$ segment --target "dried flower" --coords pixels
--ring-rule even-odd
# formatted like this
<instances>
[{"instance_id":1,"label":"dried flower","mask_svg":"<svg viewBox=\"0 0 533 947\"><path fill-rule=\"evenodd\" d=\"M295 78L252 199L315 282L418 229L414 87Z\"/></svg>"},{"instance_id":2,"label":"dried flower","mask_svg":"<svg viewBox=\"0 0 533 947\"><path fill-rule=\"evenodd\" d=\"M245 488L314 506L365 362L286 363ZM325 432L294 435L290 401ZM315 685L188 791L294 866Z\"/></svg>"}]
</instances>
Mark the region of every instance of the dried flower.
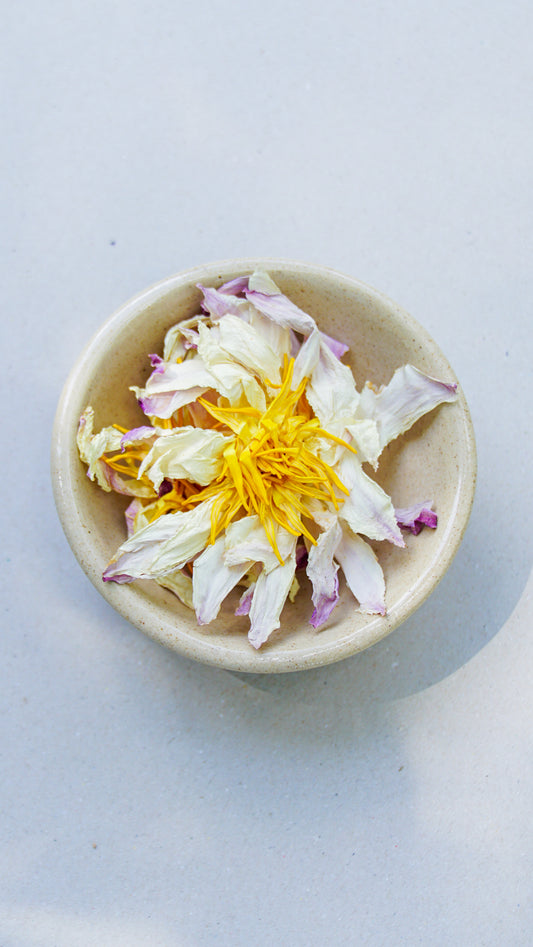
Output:
<instances>
[{"instance_id":1,"label":"dried flower","mask_svg":"<svg viewBox=\"0 0 533 947\"><path fill-rule=\"evenodd\" d=\"M384 574L367 539L385 540L404 547L402 527L418 533L424 524L434 528L438 522L430 501L401 510L363 468L365 462L376 469L382 449L428 411L455 398L455 386L431 378L409 364L397 370L388 385L377 391L368 383L358 393L351 370L341 360L348 347L321 332L312 318L284 296L266 273L256 272L215 289L202 287L203 312L175 326L166 334L163 357L151 355L153 371L144 388L132 388L150 423L129 431L114 425L93 434L93 410L88 406L79 422L78 447L89 474L102 488L133 496L125 515L129 535L103 573L105 581L128 582L138 579L154 579L195 610L199 624L212 622L229 592L239 584L244 590L235 614L250 616L249 641L258 649L278 627L284 602L298 593L297 569L305 568L313 588L311 623L317 629L329 618L339 598L339 566L362 611L372 614L386 614Z\"/></svg>"}]
</instances>

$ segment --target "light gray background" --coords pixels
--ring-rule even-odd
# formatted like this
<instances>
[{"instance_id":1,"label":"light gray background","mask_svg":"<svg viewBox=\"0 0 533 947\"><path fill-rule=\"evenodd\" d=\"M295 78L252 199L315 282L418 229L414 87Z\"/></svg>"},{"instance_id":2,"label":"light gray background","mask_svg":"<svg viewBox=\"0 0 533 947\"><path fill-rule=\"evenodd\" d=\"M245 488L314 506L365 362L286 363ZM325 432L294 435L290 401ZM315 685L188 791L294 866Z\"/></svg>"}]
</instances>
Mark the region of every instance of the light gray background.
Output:
<instances>
[{"instance_id":1,"label":"light gray background","mask_svg":"<svg viewBox=\"0 0 533 947\"><path fill-rule=\"evenodd\" d=\"M529 945L533 943L531 686L533 659L531 588L531 321L532 7L525 2L292 2L29 2L4 12L2 34L7 133L3 150L3 338L2 721L0 944L4 947L199 947L205 945ZM156 646L115 614L87 581L66 544L53 505L47 467L54 409L70 366L89 337L115 308L146 285L191 265L240 255L270 255L328 264L387 292L429 329L455 368L471 406L479 448L479 481L473 516L461 550L437 592L405 625L372 650L336 666L292 676L249 678L196 665Z\"/></svg>"}]
</instances>

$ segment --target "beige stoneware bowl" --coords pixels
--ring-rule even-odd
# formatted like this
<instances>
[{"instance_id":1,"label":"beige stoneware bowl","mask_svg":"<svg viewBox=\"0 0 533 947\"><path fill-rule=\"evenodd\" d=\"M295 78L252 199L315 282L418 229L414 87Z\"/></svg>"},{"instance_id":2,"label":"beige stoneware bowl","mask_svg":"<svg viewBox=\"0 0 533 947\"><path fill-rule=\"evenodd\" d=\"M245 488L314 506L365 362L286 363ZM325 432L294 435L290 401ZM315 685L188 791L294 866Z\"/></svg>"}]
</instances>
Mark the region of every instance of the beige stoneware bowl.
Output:
<instances>
[{"instance_id":1,"label":"beige stoneware bowl","mask_svg":"<svg viewBox=\"0 0 533 947\"><path fill-rule=\"evenodd\" d=\"M124 512L128 498L106 493L89 480L77 454L76 437L79 416L88 403L95 408L95 430L114 422L131 428L143 421L130 385L143 385L151 370L148 353L161 352L166 329L199 311L201 295L195 284L216 285L257 268L266 269L291 300L314 317L321 329L351 346L345 359L352 367L358 388L368 379L377 384L387 383L398 366L408 363L446 382L458 381L444 356L426 331L395 303L365 284L321 266L268 259L244 259L201 266L157 283L122 306L103 326L78 359L66 383L57 409L52 446L52 478L57 509L65 534L82 568L105 599L135 626L160 643L195 660L233 670L249 672L287 672L323 665L343 659L376 643L412 614L435 588L452 561L465 530L473 500L476 471L475 439L468 409L459 384L457 402L437 408L384 451L376 478L400 508L419 500L433 499L439 519L437 530L424 529L417 537L406 534L406 549L373 542L385 574L387 617L363 615L341 579L342 596L326 627L317 633L309 623L312 607L305 577L295 603L284 606L281 628L258 652L247 641L247 619L233 616L237 595L229 596L213 624L199 627L194 616L172 593L146 580L123 586L101 580L105 566L125 537Z\"/></svg>"}]
</instances>

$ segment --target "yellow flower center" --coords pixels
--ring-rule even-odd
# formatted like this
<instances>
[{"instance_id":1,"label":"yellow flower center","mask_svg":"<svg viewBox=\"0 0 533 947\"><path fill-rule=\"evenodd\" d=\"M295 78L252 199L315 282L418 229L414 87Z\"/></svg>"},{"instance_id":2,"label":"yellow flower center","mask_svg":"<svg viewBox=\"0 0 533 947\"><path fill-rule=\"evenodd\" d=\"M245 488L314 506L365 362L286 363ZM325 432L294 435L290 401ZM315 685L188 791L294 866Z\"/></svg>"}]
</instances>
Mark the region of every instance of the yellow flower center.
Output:
<instances>
[{"instance_id":1,"label":"yellow flower center","mask_svg":"<svg viewBox=\"0 0 533 947\"><path fill-rule=\"evenodd\" d=\"M222 470L215 482L186 500L184 505L191 505L215 497L211 520L211 543L239 513L258 515L270 543L279 561L283 562L276 541L276 524L295 536L304 535L312 543L317 542L303 520L311 517L309 506L311 500L330 501L336 509L342 500L335 492L335 488L343 494L348 492L332 468L318 456L320 438L331 440L354 452L354 447L321 428L319 420L313 415L304 394L308 379L304 378L296 388L291 388L295 360L285 357L281 384L268 387L278 389L274 397L267 398L267 410L263 413L251 406L216 406L204 399L198 399L215 420L217 428L229 429L235 436L224 452Z\"/></svg>"}]
</instances>

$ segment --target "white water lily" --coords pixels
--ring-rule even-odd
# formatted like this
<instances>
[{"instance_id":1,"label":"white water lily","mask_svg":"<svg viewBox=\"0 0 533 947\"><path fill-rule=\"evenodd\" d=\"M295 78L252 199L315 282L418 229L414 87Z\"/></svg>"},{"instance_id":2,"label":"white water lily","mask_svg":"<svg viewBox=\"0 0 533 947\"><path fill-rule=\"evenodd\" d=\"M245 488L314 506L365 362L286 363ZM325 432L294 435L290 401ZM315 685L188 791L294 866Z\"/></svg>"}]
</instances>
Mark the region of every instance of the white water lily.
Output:
<instances>
[{"instance_id":1,"label":"white water lily","mask_svg":"<svg viewBox=\"0 0 533 947\"><path fill-rule=\"evenodd\" d=\"M257 649L280 627L282 607L298 593L297 569L306 568L312 587L311 624L317 629L330 619L341 592L341 574L363 613L386 614L384 575L369 540L405 545L402 528L416 534L424 525L434 528L438 522L430 502L413 497L411 506L400 511L362 465L377 466L382 450L427 412L455 398L455 386L429 377L412 365L402 366L381 390L368 384L358 391L350 368L340 360L347 346L321 332L314 319L283 295L267 273L257 272L215 288L200 286L203 312L168 330L162 356L152 355L153 372L143 388L132 388L150 423L129 432L114 426L94 435L92 408L87 408L79 423L78 446L89 475L105 490L114 489L134 496L126 512L128 536L104 572L105 581L156 580L195 610L199 625L215 620L232 589L242 587L236 616L249 616L249 641Z\"/></svg>"}]
</instances>

